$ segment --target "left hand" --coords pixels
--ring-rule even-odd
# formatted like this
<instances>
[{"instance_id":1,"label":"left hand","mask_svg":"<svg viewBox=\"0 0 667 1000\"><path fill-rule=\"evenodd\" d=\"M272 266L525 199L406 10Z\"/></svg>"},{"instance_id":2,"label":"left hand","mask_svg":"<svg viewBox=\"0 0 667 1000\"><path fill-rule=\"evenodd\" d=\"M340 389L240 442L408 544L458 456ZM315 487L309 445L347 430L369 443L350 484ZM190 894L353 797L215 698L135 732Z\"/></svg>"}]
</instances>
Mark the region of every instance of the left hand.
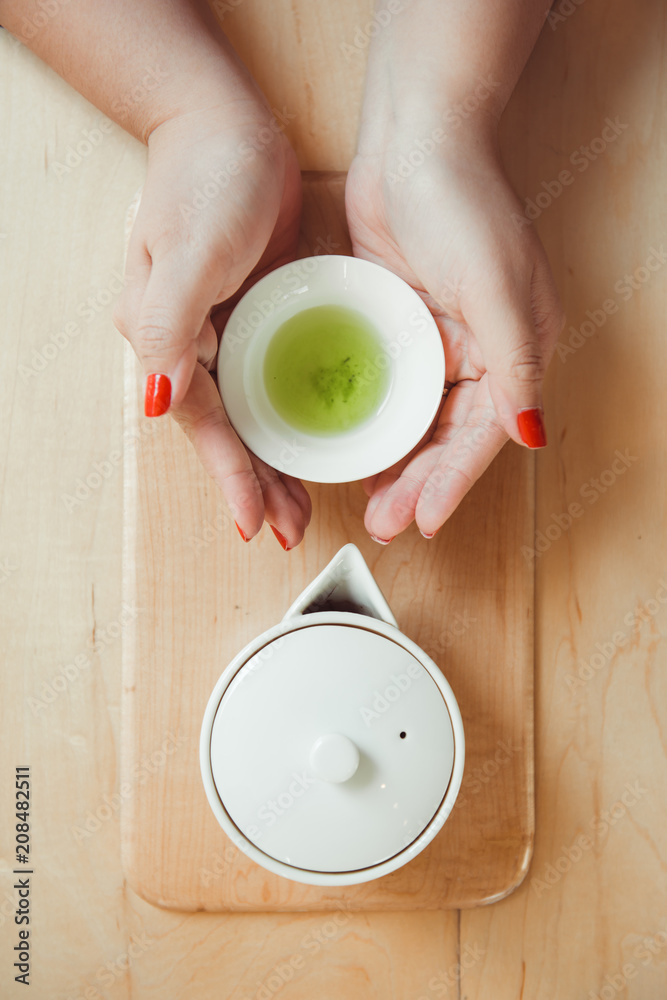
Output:
<instances>
[{"instance_id":1,"label":"left hand","mask_svg":"<svg viewBox=\"0 0 667 1000\"><path fill-rule=\"evenodd\" d=\"M411 285L428 305L441 332L446 364L446 399L431 430L407 458L364 483L369 499L364 524L374 539L386 543L415 520L422 534L430 538L447 519L508 438L533 447L547 443L540 433L542 380L562 325L562 312L546 255L531 224L517 224L523 217L522 207L502 171L493 132L448 138L403 179L397 169L415 147L414 140L393 136L382 151L366 149L355 157L347 178L346 207L354 254L388 267Z\"/></svg>"}]
</instances>

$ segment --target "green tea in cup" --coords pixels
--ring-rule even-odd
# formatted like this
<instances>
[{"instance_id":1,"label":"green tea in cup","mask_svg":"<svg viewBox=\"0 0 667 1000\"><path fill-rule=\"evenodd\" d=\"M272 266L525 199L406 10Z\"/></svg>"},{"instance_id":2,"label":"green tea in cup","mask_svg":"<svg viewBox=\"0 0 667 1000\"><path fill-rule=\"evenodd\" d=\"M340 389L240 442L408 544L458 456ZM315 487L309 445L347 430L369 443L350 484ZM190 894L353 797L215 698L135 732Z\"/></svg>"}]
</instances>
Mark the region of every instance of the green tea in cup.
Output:
<instances>
[{"instance_id":1,"label":"green tea in cup","mask_svg":"<svg viewBox=\"0 0 667 1000\"><path fill-rule=\"evenodd\" d=\"M310 434L327 435L343 433L357 428L379 412L387 396L391 380L391 362L379 334L370 321L359 311L336 305L321 305L297 313L279 327L273 335L266 351L263 372L266 391L270 402L280 417L296 429Z\"/></svg>"}]
</instances>

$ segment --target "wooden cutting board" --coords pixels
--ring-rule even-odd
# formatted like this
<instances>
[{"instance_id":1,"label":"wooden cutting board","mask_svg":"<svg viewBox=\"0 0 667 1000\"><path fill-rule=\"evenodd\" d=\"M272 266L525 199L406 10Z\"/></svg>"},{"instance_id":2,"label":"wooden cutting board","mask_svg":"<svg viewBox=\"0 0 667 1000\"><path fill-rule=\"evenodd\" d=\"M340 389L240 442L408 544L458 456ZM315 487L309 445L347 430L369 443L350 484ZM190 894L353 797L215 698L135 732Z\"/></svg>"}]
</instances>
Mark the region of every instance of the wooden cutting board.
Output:
<instances>
[{"instance_id":1,"label":"wooden cutting board","mask_svg":"<svg viewBox=\"0 0 667 1000\"><path fill-rule=\"evenodd\" d=\"M250 544L242 544L218 490L203 471L187 438L171 419L148 421L142 414L138 365L129 348L126 357L123 585L129 623L123 634L122 771L121 777L123 866L130 886L151 903L186 910L266 911L438 909L468 907L499 900L519 884L527 872L533 844L533 569L520 550L532 543L534 528L534 461L529 451L509 443L435 539L426 542L413 525L385 548L371 541L362 525L365 499L361 484L310 487L314 515L303 544L285 554L266 525ZM234 654L253 637L278 621L292 601L348 540L358 544L404 632L426 650L443 669L460 703L466 735L466 766L461 793L449 821L425 851L403 869L364 885L332 889L307 886L276 877L251 862L226 839L208 807L199 773L198 740L204 709L215 681ZM350 253L343 206L344 174L304 174L303 255L337 244L336 253Z\"/></svg>"}]
</instances>

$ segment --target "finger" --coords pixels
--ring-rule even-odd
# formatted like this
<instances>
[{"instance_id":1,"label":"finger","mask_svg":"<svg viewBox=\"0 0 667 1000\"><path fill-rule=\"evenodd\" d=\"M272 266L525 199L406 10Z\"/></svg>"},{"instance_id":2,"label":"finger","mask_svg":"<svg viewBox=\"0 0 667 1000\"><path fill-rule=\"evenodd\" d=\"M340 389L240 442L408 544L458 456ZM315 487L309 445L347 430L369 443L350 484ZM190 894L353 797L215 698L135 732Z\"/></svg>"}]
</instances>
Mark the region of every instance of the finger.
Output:
<instances>
[{"instance_id":1,"label":"finger","mask_svg":"<svg viewBox=\"0 0 667 1000\"><path fill-rule=\"evenodd\" d=\"M285 486L301 509L304 520L304 527L307 528L310 522L312 515L312 504L310 496L300 480L294 478L283 473L278 473Z\"/></svg>"},{"instance_id":2,"label":"finger","mask_svg":"<svg viewBox=\"0 0 667 1000\"><path fill-rule=\"evenodd\" d=\"M219 294L222 283L221 273L213 266L190 260L184 260L181 254L173 252L165 258L153 263L135 325L127 334L142 364L147 378L146 415L158 415L167 411L171 405L177 406L185 399L198 357L198 339L208 315L209 310Z\"/></svg>"},{"instance_id":3,"label":"finger","mask_svg":"<svg viewBox=\"0 0 667 1000\"><path fill-rule=\"evenodd\" d=\"M398 462L388 469L377 475L366 479L363 484L365 490L369 498L365 515L365 519L369 524L376 509L384 496L399 478L405 469L416 455L420 453L432 438L440 421L442 411L446 401L444 394L436 414L428 429L414 448ZM386 544L390 539L377 536L372 536L375 541Z\"/></svg>"},{"instance_id":4,"label":"finger","mask_svg":"<svg viewBox=\"0 0 667 1000\"><path fill-rule=\"evenodd\" d=\"M409 463L409 459L405 459L400 463L385 471L376 478L375 486L369 497L364 520L373 540L381 544L386 544L393 539L395 533L387 536L374 533L369 526L374 523L374 514L386 495L399 479ZM407 524L412 520L411 516Z\"/></svg>"},{"instance_id":5,"label":"finger","mask_svg":"<svg viewBox=\"0 0 667 1000\"><path fill-rule=\"evenodd\" d=\"M263 494L264 516L281 546L286 551L292 550L302 539L307 523L304 507L302 507L303 497L297 498L277 471L250 453L250 460ZM293 479L292 484L297 482Z\"/></svg>"},{"instance_id":6,"label":"finger","mask_svg":"<svg viewBox=\"0 0 667 1000\"><path fill-rule=\"evenodd\" d=\"M464 382L452 389L443 409L438 427L431 440L409 463L395 482L387 488L374 508L369 505L365 519L366 527L374 537L389 540L416 519L421 533L430 538L444 522L508 437L498 422L485 377L479 382Z\"/></svg>"},{"instance_id":7,"label":"finger","mask_svg":"<svg viewBox=\"0 0 667 1000\"><path fill-rule=\"evenodd\" d=\"M148 415L160 415L154 411L165 412L174 400L175 394L173 389L174 383L178 384L180 371L182 377L187 379L191 377L190 372L198 360L206 367L210 365L217 355L218 339L209 315L204 318L198 334L194 341L188 343L169 380L151 379L152 399L147 397L145 409ZM128 259L127 275L128 281L125 291L119 300L114 315L114 321L120 331L138 352L136 332L139 325L152 270L149 256L144 253L137 258ZM164 397L168 387L170 391L168 400ZM149 367L154 367L149 360Z\"/></svg>"},{"instance_id":8,"label":"finger","mask_svg":"<svg viewBox=\"0 0 667 1000\"><path fill-rule=\"evenodd\" d=\"M368 498L371 498L375 491L376 486L381 476L381 472L372 476L368 477L362 481L362 487Z\"/></svg>"},{"instance_id":9,"label":"finger","mask_svg":"<svg viewBox=\"0 0 667 1000\"><path fill-rule=\"evenodd\" d=\"M218 349L218 338L210 316L205 319L205 320L197 340L197 361L205 368L210 371L217 357Z\"/></svg>"},{"instance_id":10,"label":"finger","mask_svg":"<svg viewBox=\"0 0 667 1000\"><path fill-rule=\"evenodd\" d=\"M546 446L546 434L543 417L542 384L546 368L562 325L562 312L552 275L541 246L534 249L532 270L510 274L503 271L487 294L479 295L464 305L465 318L480 346L489 376L489 390L502 424L507 432L516 442L534 448Z\"/></svg>"},{"instance_id":11,"label":"finger","mask_svg":"<svg viewBox=\"0 0 667 1000\"><path fill-rule=\"evenodd\" d=\"M261 488L248 453L240 441L229 422L213 379L201 365L196 365L186 398L178 405L171 408L171 412L191 440L205 469L220 488L235 521L244 540L249 540L260 531L264 518L264 501Z\"/></svg>"},{"instance_id":12,"label":"finger","mask_svg":"<svg viewBox=\"0 0 667 1000\"><path fill-rule=\"evenodd\" d=\"M453 512L505 443L508 435L499 421L486 376L479 381L461 388L472 398L461 405L455 398L451 421L443 426L435 461L422 488L415 510L415 519L420 532L427 538L432 537Z\"/></svg>"}]
</instances>

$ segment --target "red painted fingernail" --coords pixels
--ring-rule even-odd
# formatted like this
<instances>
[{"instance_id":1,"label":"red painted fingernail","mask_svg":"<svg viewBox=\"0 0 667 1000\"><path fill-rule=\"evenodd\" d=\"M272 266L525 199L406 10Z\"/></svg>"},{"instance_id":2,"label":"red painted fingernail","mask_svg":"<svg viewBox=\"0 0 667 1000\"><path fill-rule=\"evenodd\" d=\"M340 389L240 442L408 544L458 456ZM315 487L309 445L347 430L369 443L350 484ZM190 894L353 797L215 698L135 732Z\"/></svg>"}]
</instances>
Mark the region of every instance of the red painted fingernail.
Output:
<instances>
[{"instance_id":1,"label":"red painted fingernail","mask_svg":"<svg viewBox=\"0 0 667 1000\"><path fill-rule=\"evenodd\" d=\"M171 399L171 383L170 379L167 375L160 373L153 373L148 375L146 382L145 397L145 415L149 417L155 417L166 413L169 408Z\"/></svg>"},{"instance_id":2,"label":"red painted fingernail","mask_svg":"<svg viewBox=\"0 0 667 1000\"><path fill-rule=\"evenodd\" d=\"M286 552L290 550L287 543L287 540L274 526L270 525L271 529L279 543Z\"/></svg>"},{"instance_id":3,"label":"red painted fingernail","mask_svg":"<svg viewBox=\"0 0 667 1000\"><path fill-rule=\"evenodd\" d=\"M535 449L545 447L547 443L546 433L543 420L542 412L540 408L534 407L519 411L517 419L519 433L523 442L530 448Z\"/></svg>"},{"instance_id":4,"label":"red painted fingernail","mask_svg":"<svg viewBox=\"0 0 667 1000\"><path fill-rule=\"evenodd\" d=\"M420 530L420 532L425 539L432 539L435 535L437 533L437 529L435 532L431 533L426 533Z\"/></svg>"},{"instance_id":5,"label":"red painted fingernail","mask_svg":"<svg viewBox=\"0 0 667 1000\"><path fill-rule=\"evenodd\" d=\"M395 536L393 536L389 539L382 539L374 535L370 535L371 539L377 543L383 545L387 545L392 541Z\"/></svg>"},{"instance_id":6,"label":"red painted fingernail","mask_svg":"<svg viewBox=\"0 0 667 1000\"><path fill-rule=\"evenodd\" d=\"M245 534L241 527L239 526L237 522L234 522L240 535L244 542L248 542L250 540L249 539Z\"/></svg>"}]
</instances>

